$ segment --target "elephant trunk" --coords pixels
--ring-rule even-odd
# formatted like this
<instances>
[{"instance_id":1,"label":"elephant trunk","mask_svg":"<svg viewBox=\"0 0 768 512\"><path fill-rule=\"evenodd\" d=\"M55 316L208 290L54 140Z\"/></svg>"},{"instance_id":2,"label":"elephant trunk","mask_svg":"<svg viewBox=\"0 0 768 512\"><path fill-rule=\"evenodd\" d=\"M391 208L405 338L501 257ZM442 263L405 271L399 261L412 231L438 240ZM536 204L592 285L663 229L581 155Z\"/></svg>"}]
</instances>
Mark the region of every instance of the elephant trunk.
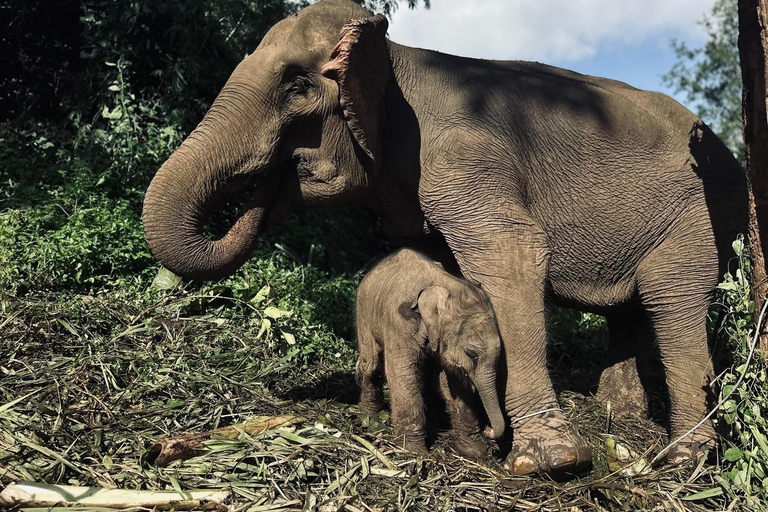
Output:
<instances>
[{"instance_id":1,"label":"elephant trunk","mask_svg":"<svg viewBox=\"0 0 768 512\"><path fill-rule=\"evenodd\" d=\"M496 383L496 373L493 368L476 373L475 386L477 390L484 408L486 412L493 430L493 437L497 439L504 434L506 423L504 415L502 411L498 395Z\"/></svg>"},{"instance_id":2,"label":"elephant trunk","mask_svg":"<svg viewBox=\"0 0 768 512\"><path fill-rule=\"evenodd\" d=\"M194 132L182 146L162 167L153 179L146 193L143 209L145 236L153 253L166 268L183 277L200 280L214 280L231 275L250 257L263 230L268 213L276 194L279 177L275 172L261 180L257 177L260 173L251 173L245 178L232 175L233 169L243 166L220 161L214 162L205 147L198 147L200 141ZM224 236L217 241L206 236L208 221L215 209L242 189L254 185L254 181L261 181L247 201L245 208Z\"/></svg>"}]
</instances>

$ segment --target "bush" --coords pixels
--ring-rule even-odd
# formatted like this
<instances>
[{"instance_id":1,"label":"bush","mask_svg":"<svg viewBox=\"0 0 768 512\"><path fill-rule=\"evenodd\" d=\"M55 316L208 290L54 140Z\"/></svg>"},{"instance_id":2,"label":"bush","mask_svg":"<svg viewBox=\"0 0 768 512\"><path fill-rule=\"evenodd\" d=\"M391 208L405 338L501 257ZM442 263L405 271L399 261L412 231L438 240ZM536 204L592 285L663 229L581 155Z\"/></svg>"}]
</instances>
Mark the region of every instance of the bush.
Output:
<instances>
[{"instance_id":1,"label":"bush","mask_svg":"<svg viewBox=\"0 0 768 512\"><path fill-rule=\"evenodd\" d=\"M134 275L143 271L153 260L144 238L140 218L125 201L117 202L101 198L88 206L70 209L58 204L8 210L0 215L0 288L15 294L35 290L68 288L86 290L92 287L122 285Z\"/></svg>"},{"instance_id":2,"label":"bush","mask_svg":"<svg viewBox=\"0 0 768 512\"><path fill-rule=\"evenodd\" d=\"M719 287L716 313L721 315L719 337L724 339L727 352L733 357L732 366L721 375L721 400L723 404L718 411L718 422L726 436L725 450L723 454L723 472L719 482L724 490L747 501L747 506L755 510L768 508L768 423L768 382L767 378L768 366L765 355L759 350L752 352L755 329L755 317L754 304L750 297L750 286L748 278L750 271L749 251L742 237L733 243L739 267L734 274L727 273Z\"/></svg>"}]
</instances>

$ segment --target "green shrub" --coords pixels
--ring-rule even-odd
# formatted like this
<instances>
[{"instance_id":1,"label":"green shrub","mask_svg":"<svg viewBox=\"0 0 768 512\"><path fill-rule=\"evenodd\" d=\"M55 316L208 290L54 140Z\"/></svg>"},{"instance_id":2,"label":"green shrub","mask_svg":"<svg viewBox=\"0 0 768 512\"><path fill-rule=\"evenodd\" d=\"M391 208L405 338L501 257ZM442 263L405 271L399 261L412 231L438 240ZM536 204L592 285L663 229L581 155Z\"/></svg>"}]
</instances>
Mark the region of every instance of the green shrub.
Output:
<instances>
[{"instance_id":1,"label":"green shrub","mask_svg":"<svg viewBox=\"0 0 768 512\"><path fill-rule=\"evenodd\" d=\"M764 354L756 349L748 362L753 345L756 319L753 302L750 298L750 286L748 278L750 271L749 251L742 237L732 244L740 267L732 274L727 272L723 282L719 285L717 305L722 316L720 337L725 339L725 348L733 358L732 365L721 377L721 400L725 401L718 411L718 422L727 435L723 457L723 472L719 482L726 491L743 498L753 510L768 508L768 427L766 420L768 413L768 365Z\"/></svg>"},{"instance_id":2,"label":"green shrub","mask_svg":"<svg viewBox=\"0 0 768 512\"><path fill-rule=\"evenodd\" d=\"M17 294L31 290L72 288L85 290L95 286L111 286L123 284L134 275L144 270L153 260L144 238L140 218L125 201L97 199L87 206L70 209L58 204L8 210L0 214L0 289Z\"/></svg>"}]
</instances>

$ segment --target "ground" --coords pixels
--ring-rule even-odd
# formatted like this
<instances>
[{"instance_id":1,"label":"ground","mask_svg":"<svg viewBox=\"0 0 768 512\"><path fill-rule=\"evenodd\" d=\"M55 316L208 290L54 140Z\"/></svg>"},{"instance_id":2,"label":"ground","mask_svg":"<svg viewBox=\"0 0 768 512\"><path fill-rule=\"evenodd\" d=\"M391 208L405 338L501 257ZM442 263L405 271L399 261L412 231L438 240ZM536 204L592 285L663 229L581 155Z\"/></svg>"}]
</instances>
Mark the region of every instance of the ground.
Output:
<instances>
[{"instance_id":1,"label":"ground","mask_svg":"<svg viewBox=\"0 0 768 512\"><path fill-rule=\"evenodd\" d=\"M562 408L595 449L595 469L587 477L557 483L544 478L512 478L495 463L485 466L462 459L448 448L444 435L438 435L429 458L417 458L395 446L386 415L363 427L356 410L357 391L352 375L355 356L348 299L359 276L341 280L292 261L292 257L279 252L250 264L239 278L203 287L186 287L161 272L153 282L141 279L92 295L64 291L1 297L0 315L0 484L27 481L140 489L228 488L234 491L233 510L545 510L713 510L727 507L723 497L695 494L717 488L718 467L702 463L693 468L656 467L645 474L629 477L616 470L615 454L627 448L649 460L667 441L663 429L652 421L609 420L604 407L590 397L568 390L560 394ZM152 465L146 451L160 438L238 423L255 415L298 414L308 421L295 427L232 440L212 439L198 457L162 468ZM574 370L577 353L554 358L558 368L577 383L585 370ZM307 299L314 293L323 296L323 309ZM302 300L288 298L287 289L298 290Z\"/></svg>"}]
</instances>

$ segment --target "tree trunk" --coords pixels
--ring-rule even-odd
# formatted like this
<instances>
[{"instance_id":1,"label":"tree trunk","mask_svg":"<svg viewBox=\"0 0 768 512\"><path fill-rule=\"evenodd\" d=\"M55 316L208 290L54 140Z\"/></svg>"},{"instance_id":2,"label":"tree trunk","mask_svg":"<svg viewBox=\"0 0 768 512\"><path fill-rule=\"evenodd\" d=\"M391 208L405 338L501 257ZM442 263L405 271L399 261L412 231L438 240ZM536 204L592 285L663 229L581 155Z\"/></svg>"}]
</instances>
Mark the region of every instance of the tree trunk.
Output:
<instances>
[{"instance_id":1,"label":"tree trunk","mask_svg":"<svg viewBox=\"0 0 768 512\"><path fill-rule=\"evenodd\" d=\"M768 93L767 87L768 79L768 0L738 0L739 36L738 43L741 63L743 86L743 122L748 176L749 180L750 214L749 236L752 260L752 290L757 315L764 304L768 290L768 274L765 257L768 247ZM768 337L764 332L761 338L761 347L768 352Z\"/></svg>"}]
</instances>

